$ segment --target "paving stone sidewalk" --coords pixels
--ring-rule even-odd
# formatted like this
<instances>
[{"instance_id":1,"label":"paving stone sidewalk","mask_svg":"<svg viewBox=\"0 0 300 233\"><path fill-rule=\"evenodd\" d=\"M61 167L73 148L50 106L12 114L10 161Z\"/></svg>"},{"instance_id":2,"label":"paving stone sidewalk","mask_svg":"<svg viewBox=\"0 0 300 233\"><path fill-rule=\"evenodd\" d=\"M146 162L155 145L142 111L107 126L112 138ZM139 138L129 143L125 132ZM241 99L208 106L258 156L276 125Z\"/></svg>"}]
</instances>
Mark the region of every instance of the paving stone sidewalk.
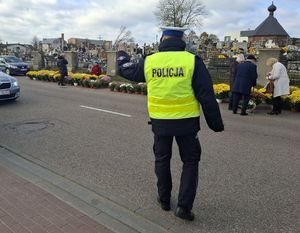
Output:
<instances>
[{"instance_id":1,"label":"paving stone sidewalk","mask_svg":"<svg viewBox=\"0 0 300 233\"><path fill-rule=\"evenodd\" d=\"M114 233L103 226L86 215L60 200L51 194L46 192L32 183L16 175L2 166L0 166L0 232L3 233Z\"/></svg>"}]
</instances>

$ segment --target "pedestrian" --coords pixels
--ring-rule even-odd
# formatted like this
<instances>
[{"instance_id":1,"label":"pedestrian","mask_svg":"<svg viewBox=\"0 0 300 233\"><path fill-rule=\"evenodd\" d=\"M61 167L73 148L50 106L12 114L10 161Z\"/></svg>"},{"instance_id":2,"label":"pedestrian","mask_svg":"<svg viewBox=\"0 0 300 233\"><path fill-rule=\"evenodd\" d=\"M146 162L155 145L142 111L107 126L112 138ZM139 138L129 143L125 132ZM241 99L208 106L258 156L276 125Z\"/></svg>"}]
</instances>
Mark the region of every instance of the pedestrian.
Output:
<instances>
[{"instance_id":1,"label":"pedestrian","mask_svg":"<svg viewBox=\"0 0 300 233\"><path fill-rule=\"evenodd\" d=\"M186 45L183 38L185 28L165 27L160 40L159 52L149 55L144 58L140 59L138 63L131 62L128 54L122 50L117 53L118 69L120 75L129 80L137 82L146 82L148 94L148 111L154 135L154 144L153 149L155 157L155 171L157 178L158 197L157 200L163 210L170 211L170 205L172 185L172 178L170 168L170 162L172 154L172 145L174 136L178 146L181 159L183 163L177 207L174 214L179 218L192 221L194 217L192 210L198 183L198 165L200 160L201 148L197 134L200 129L200 103L208 126L215 132L222 132L224 128L218 104L214 94L212 81L209 73L201 58L185 51Z\"/></svg>"},{"instance_id":2,"label":"pedestrian","mask_svg":"<svg viewBox=\"0 0 300 233\"><path fill-rule=\"evenodd\" d=\"M61 53L59 57L58 55L57 67L58 65L60 76L60 78L58 82L58 85L65 86L64 81L65 78L68 74L67 66L68 62L65 58L64 53L62 53L62 55Z\"/></svg>"},{"instance_id":3,"label":"pedestrian","mask_svg":"<svg viewBox=\"0 0 300 233\"><path fill-rule=\"evenodd\" d=\"M256 58L255 56L250 54L247 58L246 62L241 63L237 65L234 80L232 91L233 95L233 101L232 110L234 114L236 114L240 100L243 99L241 111L241 115L243 116L248 115L246 112L247 108L251 95L251 88L255 86L256 86L256 81L258 76L257 73Z\"/></svg>"},{"instance_id":4,"label":"pedestrian","mask_svg":"<svg viewBox=\"0 0 300 233\"><path fill-rule=\"evenodd\" d=\"M271 70L269 77L268 75L268 79L274 83L274 88L272 96L272 102L273 106L272 111L267 114L273 115L276 115L281 114L282 110L282 101L281 96L290 94L289 87L289 79L288 74L286 68L283 64L278 61L278 59L272 57L267 60L266 65L272 67L272 72Z\"/></svg>"},{"instance_id":5,"label":"pedestrian","mask_svg":"<svg viewBox=\"0 0 300 233\"><path fill-rule=\"evenodd\" d=\"M101 73L101 68L99 62L96 61L91 70L91 74L94 75L95 75L99 76Z\"/></svg>"},{"instance_id":6,"label":"pedestrian","mask_svg":"<svg viewBox=\"0 0 300 233\"><path fill-rule=\"evenodd\" d=\"M235 71L236 73L236 68L238 64L244 62L245 60L244 56L241 52L240 54L238 54L234 62L231 63L230 68L230 81L229 79L230 85L230 94L229 101L228 110L232 110L233 97L232 90L234 81Z\"/></svg>"}]
</instances>

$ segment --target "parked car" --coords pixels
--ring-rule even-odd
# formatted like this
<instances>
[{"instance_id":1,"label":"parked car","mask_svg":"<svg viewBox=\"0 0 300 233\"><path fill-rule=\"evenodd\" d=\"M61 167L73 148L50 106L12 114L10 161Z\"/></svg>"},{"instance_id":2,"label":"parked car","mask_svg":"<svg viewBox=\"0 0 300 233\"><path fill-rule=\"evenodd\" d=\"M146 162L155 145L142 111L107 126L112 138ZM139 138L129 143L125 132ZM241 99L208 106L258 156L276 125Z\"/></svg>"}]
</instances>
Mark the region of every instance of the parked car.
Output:
<instances>
[{"instance_id":1,"label":"parked car","mask_svg":"<svg viewBox=\"0 0 300 233\"><path fill-rule=\"evenodd\" d=\"M0 70L4 72L9 75L24 75L29 71L28 64L24 62L19 58L15 56L0 56Z\"/></svg>"},{"instance_id":2,"label":"parked car","mask_svg":"<svg viewBox=\"0 0 300 233\"><path fill-rule=\"evenodd\" d=\"M20 88L17 79L0 71L0 101L9 100L16 100L20 95Z\"/></svg>"}]
</instances>

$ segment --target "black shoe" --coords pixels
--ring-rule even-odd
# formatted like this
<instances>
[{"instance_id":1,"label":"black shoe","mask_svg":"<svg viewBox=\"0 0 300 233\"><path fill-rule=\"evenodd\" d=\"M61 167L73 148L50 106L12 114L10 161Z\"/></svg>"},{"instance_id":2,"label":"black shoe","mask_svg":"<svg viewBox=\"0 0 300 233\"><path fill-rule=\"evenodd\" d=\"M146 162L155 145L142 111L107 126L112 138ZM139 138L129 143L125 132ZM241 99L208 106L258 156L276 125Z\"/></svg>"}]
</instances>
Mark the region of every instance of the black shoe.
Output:
<instances>
[{"instance_id":1,"label":"black shoe","mask_svg":"<svg viewBox=\"0 0 300 233\"><path fill-rule=\"evenodd\" d=\"M181 207L177 207L176 211L175 212L175 216L179 217L180 218L185 220L192 221L194 220L194 215L191 211Z\"/></svg>"},{"instance_id":2,"label":"black shoe","mask_svg":"<svg viewBox=\"0 0 300 233\"><path fill-rule=\"evenodd\" d=\"M165 211L169 211L171 209L170 206L170 202L166 202L160 201L162 200L158 197L157 196L157 200L161 207L161 209L163 209Z\"/></svg>"},{"instance_id":3,"label":"black shoe","mask_svg":"<svg viewBox=\"0 0 300 233\"><path fill-rule=\"evenodd\" d=\"M272 112L268 112L267 114L272 115L278 115L280 113L277 111L270 111Z\"/></svg>"},{"instance_id":4,"label":"black shoe","mask_svg":"<svg viewBox=\"0 0 300 233\"><path fill-rule=\"evenodd\" d=\"M241 113L240 115L245 116L249 115L246 113Z\"/></svg>"},{"instance_id":5,"label":"black shoe","mask_svg":"<svg viewBox=\"0 0 300 233\"><path fill-rule=\"evenodd\" d=\"M237 114L237 111L233 111L233 114Z\"/></svg>"}]
</instances>

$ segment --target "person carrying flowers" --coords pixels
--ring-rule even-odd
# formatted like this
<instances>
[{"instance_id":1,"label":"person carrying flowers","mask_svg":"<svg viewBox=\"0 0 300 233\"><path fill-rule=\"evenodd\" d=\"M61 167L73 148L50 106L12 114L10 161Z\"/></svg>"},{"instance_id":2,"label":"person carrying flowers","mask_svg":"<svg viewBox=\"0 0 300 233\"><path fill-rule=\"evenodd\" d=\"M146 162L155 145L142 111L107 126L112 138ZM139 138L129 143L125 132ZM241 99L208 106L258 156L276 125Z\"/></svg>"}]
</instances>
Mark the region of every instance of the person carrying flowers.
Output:
<instances>
[{"instance_id":1,"label":"person carrying flowers","mask_svg":"<svg viewBox=\"0 0 300 233\"><path fill-rule=\"evenodd\" d=\"M282 101L281 96L290 94L289 85L289 79L288 74L286 68L282 63L278 62L278 59L274 58L269 58L266 63L267 66L271 66L272 70L266 78L274 83L274 88L272 96L272 101L273 107L272 111L267 114L273 115L276 115L281 114L282 110Z\"/></svg>"}]
</instances>

